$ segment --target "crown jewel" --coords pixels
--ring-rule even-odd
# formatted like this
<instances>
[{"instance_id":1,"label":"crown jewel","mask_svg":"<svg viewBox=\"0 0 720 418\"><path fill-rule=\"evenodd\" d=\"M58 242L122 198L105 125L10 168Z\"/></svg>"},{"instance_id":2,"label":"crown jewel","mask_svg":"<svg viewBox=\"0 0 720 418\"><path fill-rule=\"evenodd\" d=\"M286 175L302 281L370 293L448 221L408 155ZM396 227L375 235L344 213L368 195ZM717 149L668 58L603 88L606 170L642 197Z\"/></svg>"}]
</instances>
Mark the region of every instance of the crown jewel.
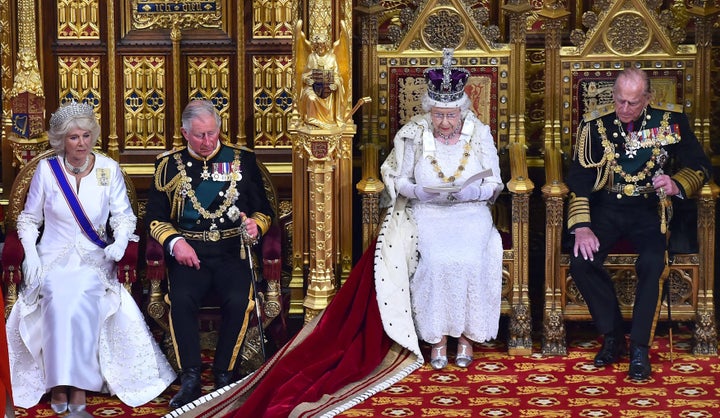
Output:
<instances>
[{"instance_id":1,"label":"crown jewel","mask_svg":"<svg viewBox=\"0 0 720 418\"><path fill-rule=\"evenodd\" d=\"M56 112L52 114L49 122L51 129L61 127L67 120L79 117L95 117L93 107L89 104L73 101L68 104L60 107Z\"/></svg>"},{"instance_id":2,"label":"crown jewel","mask_svg":"<svg viewBox=\"0 0 720 418\"><path fill-rule=\"evenodd\" d=\"M424 71L424 76L426 80L428 96L433 100L444 103L453 102L461 99L464 93L464 88L469 77L469 72L463 68L452 68L452 62L453 50L449 48L443 48L443 58L442 67L429 68Z\"/></svg>"}]
</instances>

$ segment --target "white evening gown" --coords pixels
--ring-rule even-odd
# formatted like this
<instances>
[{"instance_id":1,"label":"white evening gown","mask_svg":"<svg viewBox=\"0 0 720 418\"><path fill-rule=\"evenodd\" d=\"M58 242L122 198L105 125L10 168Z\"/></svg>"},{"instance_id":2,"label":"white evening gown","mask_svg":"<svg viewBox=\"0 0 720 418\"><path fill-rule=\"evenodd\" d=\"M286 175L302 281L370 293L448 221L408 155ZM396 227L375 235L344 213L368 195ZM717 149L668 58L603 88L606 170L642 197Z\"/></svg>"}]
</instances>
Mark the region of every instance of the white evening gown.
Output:
<instances>
[{"instance_id":1,"label":"white evening gown","mask_svg":"<svg viewBox=\"0 0 720 418\"><path fill-rule=\"evenodd\" d=\"M417 225L419 261L415 272L410 281L411 299L416 328L419 338L430 343L438 343L444 335L455 337L462 335L478 343L496 338L499 325L502 279L502 244L500 235L494 225L488 204L484 201L456 202L448 201L448 193L442 193L431 202L421 202L412 198L409 210ZM467 141L473 141L475 146L456 184L462 184L466 178L486 169L492 169L493 177L487 179L497 184L501 181L497 154L488 128L470 115L459 142L453 145L445 145L436 141L435 159L446 178L457 172ZM419 157L416 162L413 175L417 184L427 186L445 185L428 158ZM406 149L406 159L416 151ZM497 191L503 188L499 183ZM473 122L476 128L471 131Z\"/></svg>"},{"instance_id":2,"label":"white evening gown","mask_svg":"<svg viewBox=\"0 0 720 418\"><path fill-rule=\"evenodd\" d=\"M25 207L18 219L19 235L43 225L44 231L37 247L43 268L39 296L36 301L28 299L30 290L23 287L6 323L14 401L16 406L27 408L34 406L53 386L68 385L91 391L115 394L124 403L133 407L147 403L159 395L172 383L176 376L153 337L134 299L117 280L115 263L106 259L103 251L83 234L62 194L47 161L41 161L31 183ZM119 165L112 159L97 154L93 170L81 180L78 196L89 219L103 236L108 218L113 231L127 231L134 241L138 237L132 233L136 220L127 197ZM75 187L75 178L69 178L70 186Z\"/></svg>"}]
</instances>

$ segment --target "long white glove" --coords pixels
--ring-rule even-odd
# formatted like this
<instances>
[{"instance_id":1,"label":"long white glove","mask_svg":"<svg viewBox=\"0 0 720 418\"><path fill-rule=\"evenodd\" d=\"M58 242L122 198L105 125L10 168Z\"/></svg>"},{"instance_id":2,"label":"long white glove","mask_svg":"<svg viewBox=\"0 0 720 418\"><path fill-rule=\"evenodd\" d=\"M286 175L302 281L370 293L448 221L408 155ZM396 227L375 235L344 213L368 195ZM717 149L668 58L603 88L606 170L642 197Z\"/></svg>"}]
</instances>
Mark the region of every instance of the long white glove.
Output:
<instances>
[{"instance_id":1,"label":"long white glove","mask_svg":"<svg viewBox=\"0 0 720 418\"><path fill-rule=\"evenodd\" d=\"M482 185L471 184L457 192L453 193L453 197L458 201L469 201L478 200L482 201L490 199L494 193L494 187L488 184Z\"/></svg>"},{"instance_id":2,"label":"long white glove","mask_svg":"<svg viewBox=\"0 0 720 418\"><path fill-rule=\"evenodd\" d=\"M35 303L39 297L41 275L42 271L42 265L36 247L37 233L27 233L20 239L24 252L24 259L22 264L23 276L23 283L25 290L24 294L27 303Z\"/></svg>"},{"instance_id":3,"label":"long white glove","mask_svg":"<svg viewBox=\"0 0 720 418\"><path fill-rule=\"evenodd\" d=\"M34 288L39 284L42 267L37 250L33 248L33 249L29 251L25 250L25 254L22 267L23 269L25 285L29 288Z\"/></svg>"},{"instance_id":4,"label":"long white glove","mask_svg":"<svg viewBox=\"0 0 720 418\"><path fill-rule=\"evenodd\" d=\"M106 259L118 262L123 256L127 247L129 240L127 234L120 234L120 236L116 237L114 242L106 247L105 247L104 251Z\"/></svg>"}]
</instances>

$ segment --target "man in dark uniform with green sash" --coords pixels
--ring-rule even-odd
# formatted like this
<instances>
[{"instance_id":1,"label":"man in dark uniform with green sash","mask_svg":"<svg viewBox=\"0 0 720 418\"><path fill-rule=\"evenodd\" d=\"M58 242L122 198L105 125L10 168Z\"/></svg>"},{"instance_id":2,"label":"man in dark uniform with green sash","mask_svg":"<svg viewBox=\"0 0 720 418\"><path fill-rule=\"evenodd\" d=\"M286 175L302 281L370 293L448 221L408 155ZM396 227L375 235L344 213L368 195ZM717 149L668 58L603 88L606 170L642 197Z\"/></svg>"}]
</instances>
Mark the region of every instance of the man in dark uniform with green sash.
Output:
<instances>
[{"instance_id":1,"label":"man in dark uniform with green sash","mask_svg":"<svg viewBox=\"0 0 720 418\"><path fill-rule=\"evenodd\" d=\"M146 221L150 235L164 247L168 256L170 324L177 357L181 370L181 390L170 400L170 407L177 408L201 396L201 359L198 322L198 311L207 293L213 292L219 296L222 316L213 366L216 389L231 383L236 361L248 326L249 314L254 307L251 271L245 252L245 244L254 244L269 227L274 214L265 192L261 175L254 154L248 149L226 145L219 141L221 118L210 101L195 100L188 104L182 114L182 134L187 141L188 147L161 154L156 161L154 180L149 190Z\"/></svg>"},{"instance_id":2,"label":"man in dark uniform with green sash","mask_svg":"<svg viewBox=\"0 0 720 418\"><path fill-rule=\"evenodd\" d=\"M612 280L602 265L609 252L619 239L628 239L639 255L635 265L638 280L634 304L630 337L630 362L628 376L635 380L648 379L651 373L649 350L661 299L660 279L665 268L666 234L669 214L661 203L673 199L685 199L696 193L710 177L711 165L680 106L661 108L649 105L652 97L646 72L629 67L618 75L613 90L614 107L604 112L586 115L579 127L573 159L566 181L571 192L568 213L568 229L574 236L570 272L589 309L598 331L604 335L603 346L595 357L594 364L599 367L615 363L627 350L621 314Z\"/></svg>"}]
</instances>

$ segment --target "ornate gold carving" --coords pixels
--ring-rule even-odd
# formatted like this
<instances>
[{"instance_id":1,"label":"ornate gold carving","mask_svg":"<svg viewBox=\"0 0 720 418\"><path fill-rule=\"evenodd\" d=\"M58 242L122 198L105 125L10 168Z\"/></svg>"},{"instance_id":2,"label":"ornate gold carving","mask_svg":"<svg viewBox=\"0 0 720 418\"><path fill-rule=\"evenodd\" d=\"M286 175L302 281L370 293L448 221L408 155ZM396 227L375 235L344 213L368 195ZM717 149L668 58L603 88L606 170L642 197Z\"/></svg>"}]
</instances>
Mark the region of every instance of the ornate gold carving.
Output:
<instances>
[{"instance_id":1,"label":"ornate gold carving","mask_svg":"<svg viewBox=\"0 0 720 418\"><path fill-rule=\"evenodd\" d=\"M89 39L98 40L100 37L100 6L98 0L59 0L56 5L57 9L57 39Z\"/></svg>"},{"instance_id":2,"label":"ornate gold carving","mask_svg":"<svg viewBox=\"0 0 720 418\"><path fill-rule=\"evenodd\" d=\"M127 56L123 58L124 122L124 129L125 135L124 142L126 149L166 149L166 124L165 117L167 100L164 80L166 69L165 56Z\"/></svg>"},{"instance_id":3,"label":"ornate gold carving","mask_svg":"<svg viewBox=\"0 0 720 418\"><path fill-rule=\"evenodd\" d=\"M633 55L642 52L649 45L651 38L651 32L644 18L637 12L618 13L611 21L607 31L604 34L605 42L608 48L618 55Z\"/></svg>"},{"instance_id":4,"label":"ornate gold carving","mask_svg":"<svg viewBox=\"0 0 720 418\"><path fill-rule=\"evenodd\" d=\"M187 58L188 78L187 94L189 99L200 98L206 98L213 102L221 118L220 137L222 141L229 142L230 92L230 73L229 66L230 60L228 56L190 56Z\"/></svg>"},{"instance_id":5,"label":"ornate gold carving","mask_svg":"<svg viewBox=\"0 0 720 418\"><path fill-rule=\"evenodd\" d=\"M35 36L37 19L36 18L34 1L30 0L20 0L17 5L18 17L18 51L14 82L10 95L12 97L16 96L22 92L27 92L32 93L40 97L44 96L37 58Z\"/></svg>"},{"instance_id":6,"label":"ornate gold carving","mask_svg":"<svg viewBox=\"0 0 720 418\"><path fill-rule=\"evenodd\" d=\"M333 17L333 0L308 0L308 16L312 17L308 22L310 26L309 29L310 37L326 35L328 38L331 32Z\"/></svg>"},{"instance_id":7,"label":"ornate gold carving","mask_svg":"<svg viewBox=\"0 0 720 418\"><path fill-rule=\"evenodd\" d=\"M529 304L513 304L510 316L510 337L508 340L508 353L511 355L528 355L532 354L531 319L531 314Z\"/></svg>"},{"instance_id":8,"label":"ornate gold carving","mask_svg":"<svg viewBox=\"0 0 720 418\"><path fill-rule=\"evenodd\" d=\"M463 42L466 33L466 29L463 23L461 16L455 11L449 8L445 8L437 10L427 18L422 33L424 43L435 49L440 50L445 47L456 48Z\"/></svg>"},{"instance_id":9,"label":"ornate gold carving","mask_svg":"<svg viewBox=\"0 0 720 418\"><path fill-rule=\"evenodd\" d=\"M567 355L566 340L566 331L564 325L564 319L562 313L559 309L553 309L545 312L543 324L544 333L543 331L542 354L545 355Z\"/></svg>"},{"instance_id":10,"label":"ornate gold carving","mask_svg":"<svg viewBox=\"0 0 720 418\"><path fill-rule=\"evenodd\" d=\"M256 39L289 39L293 37L292 26L292 7L294 0L253 0L252 13L253 22L252 31L252 37Z\"/></svg>"},{"instance_id":11,"label":"ornate gold carving","mask_svg":"<svg viewBox=\"0 0 720 418\"><path fill-rule=\"evenodd\" d=\"M179 2L174 0L131 0L131 12L133 29L146 29L155 27L170 28L190 28L194 27L217 28L222 27L222 11L227 9L225 1L212 1L204 0Z\"/></svg>"},{"instance_id":12,"label":"ornate gold carving","mask_svg":"<svg viewBox=\"0 0 720 418\"><path fill-rule=\"evenodd\" d=\"M93 56L81 55L83 56L58 56L58 83L59 89L58 93L61 103L74 100L79 101L84 101L92 105L97 116L101 115L102 100L101 91L101 57Z\"/></svg>"},{"instance_id":13,"label":"ornate gold carving","mask_svg":"<svg viewBox=\"0 0 720 418\"><path fill-rule=\"evenodd\" d=\"M337 40L332 44L327 34L315 34L308 42L302 29L302 21L298 20L295 30L295 104L292 125L305 125L317 128L325 129L352 124L351 93L351 42L349 30L344 22L341 23L341 32Z\"/></svg>"},{"instance_id":14,"label":"ornate gold carving","mask_svg":"<svg viewBox=\"0 0 720 418\"><path fill-rule=\"evenodd\" d=\"M253 57L253 110L256 129L254 140L255 148L286 148L291 146L291 139L288 134L288 124L292 110L292 79L294 68L291 56L273 56L259 55Z\"/></svg>"}]
</instances>

